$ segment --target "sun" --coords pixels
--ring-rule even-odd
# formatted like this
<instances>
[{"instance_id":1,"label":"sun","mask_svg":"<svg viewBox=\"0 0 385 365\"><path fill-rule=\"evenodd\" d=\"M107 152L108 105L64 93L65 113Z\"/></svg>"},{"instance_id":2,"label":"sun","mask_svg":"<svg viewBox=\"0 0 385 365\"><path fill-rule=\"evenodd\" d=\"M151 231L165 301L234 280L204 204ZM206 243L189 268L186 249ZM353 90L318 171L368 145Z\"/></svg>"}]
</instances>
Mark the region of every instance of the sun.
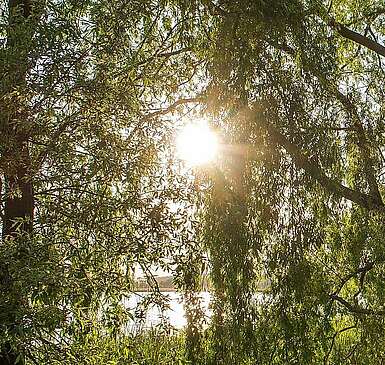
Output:
<instances>
[{"instance_id":1,"label":"sun","mask_svg":"<svg viewBox=\"0 0 385 365\"><path fill-rule=\"evenodd\" d=\"M216 135L209 127L205 120L198 120L184 126L179 133L176 139L176 145L178 156L191 166L197 166L206 164L213 161L216 157L218 150L218 139Z\"/></svg>"}]
</instances>

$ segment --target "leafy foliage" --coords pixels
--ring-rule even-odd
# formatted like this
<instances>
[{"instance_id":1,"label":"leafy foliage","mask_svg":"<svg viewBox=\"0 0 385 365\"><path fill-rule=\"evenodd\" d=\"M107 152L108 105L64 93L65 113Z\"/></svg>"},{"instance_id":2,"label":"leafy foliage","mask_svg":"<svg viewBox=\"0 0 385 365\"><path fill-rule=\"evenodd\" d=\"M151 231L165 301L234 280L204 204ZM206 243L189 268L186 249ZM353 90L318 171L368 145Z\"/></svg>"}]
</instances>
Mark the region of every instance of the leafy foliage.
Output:
<instances>
[{"instance_id":1,"label":"leafy foliage","mask_svg":"<svg viewBox=\"0 0 385 365\"><path fill-rule=\"evenodd\" d=\"M36 1L31 13L26 2L10 2L1 19L1 155L3 232L8 232L9 201L23 201L27 185L33 189L34 214L19 214L11 234L4 234L0 252L1 280L1 339L4 350L10 346L28 362L135 363L284 364L377 364L383 361L384 324L383 185L384 106L383 73L384 8L381 1L310 1L304 0L238 1L113 1ZM135 289L133 270L141 266L155 292L149 298L163 308L165 304L150 269L155 266L173 272L177 287L185 294L187 323L185 339L148 334L133 338L123 331L131 316L121 304ZM188 171L174 158L172 144L182 116L192 117L203 113L222 137L222 153L216 165ZM198 293L206 270L210 274L213 316L206 329ZM267 283L268 291L259 295L261 281Z\"/></svg>"}]
</instances>

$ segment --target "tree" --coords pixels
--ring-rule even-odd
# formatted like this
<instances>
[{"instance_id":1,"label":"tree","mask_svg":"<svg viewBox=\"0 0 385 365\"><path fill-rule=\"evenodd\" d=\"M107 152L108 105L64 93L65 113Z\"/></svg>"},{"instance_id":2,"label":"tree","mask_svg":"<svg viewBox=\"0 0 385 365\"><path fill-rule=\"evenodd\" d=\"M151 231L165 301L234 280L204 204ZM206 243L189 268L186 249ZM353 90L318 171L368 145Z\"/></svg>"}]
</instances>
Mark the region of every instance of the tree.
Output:
<instances>
[{"instance_id":1,"label":"tree","mask_svg":"<svg viewBox=\"0 0 385 365\"><path fill-rule=\"evenodd\" d=\"M214 177L207 221L209 234L207 238L215 290L215 307L212 363L254 362L259 363L376 363L385 357L378 344L383 342L384 318L382 283L384 274L383 245L384 228L383 177L384 162L383 153L383 47L381 42L384 32L383 8L381 2L361 3L342 1L329 3L300 1L219 1L206 4L216 24L211 48L208 52L210 77L207 93L209 111L217 118L219 127L225 130L227 144L244 145L243 155L228 155L220 167L221 175ZM261 277L270 280L270 293L260 302L256 297L256 284Z\"/></svg>"},{"instance_id":2,"label":"tree","mask_svg":"<svg viewBox=\"0 0 385 365\"><path fill-rule=\"evenodd\" d=\"M279 364L296 363L380 363L383 359L384 323L383 290L384 265L383 246L384 229L383 176L384 111L383 70L384 7L381 1L248 1L117 1L49 2L10 1L2 19L1 144L3 242L0 255L2 286L1 310L2 362L8 365L22 359L37 363L86 362L98 357L84 347L96 331L98 338L118 337L128 314L121 308L122 299L133 291L130 269L139 263L146 271L154 262L174 269L177 283L190 301L187 356L196 363L228 364L239 363ZM180 173L169 152L176 121L168 116L170 112L191 113L190 106L205 113L223 136L223 159L215 166L195 173L196 180ZM197 297L201 262L207 254L213 290L213 318L208 330L201 330ZM268 294L256 296L261 279L269 283ZM178 214L170 210L171 202L183 207Z\"/></svg>"},{"instance_id":3,"label":"tree","mask_svg":"<svg viewBox=\"0 0 385 365\"><path fill-rule=\"evenodd\" d=\"M189 187L184 177L172 175L173 165L169 163L170 141L173 137L175 120L165 118L166 113L178 108L179 101L193 85L183 86L196 74L197 58L189 51L199 34L189 35L190 14L186 5L152 1L11 1L2 8L1 89L1 165L2 241L0 257L1 277L1 351L0 356L2 365L18 362L50 363L82 360L79 346L101 326L100 336L109 331L114 335L129 314L121 310L123 298L131 293L134 288L132 269L139 265L145 269L155 263L169 265L168 255L173 246L191 239L183 225L187 218L185 214L171 214L169 204L187 198Z\"/></svg>"}]
</instances>

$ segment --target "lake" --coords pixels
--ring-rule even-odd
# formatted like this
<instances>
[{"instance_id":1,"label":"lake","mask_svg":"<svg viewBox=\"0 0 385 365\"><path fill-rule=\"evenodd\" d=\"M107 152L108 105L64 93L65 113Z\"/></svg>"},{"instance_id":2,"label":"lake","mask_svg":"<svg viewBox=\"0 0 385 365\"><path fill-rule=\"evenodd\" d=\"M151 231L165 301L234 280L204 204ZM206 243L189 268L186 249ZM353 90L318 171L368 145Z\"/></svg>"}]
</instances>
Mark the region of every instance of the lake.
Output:
<instances>
[{"instance_id":1,"label":"lake","mask_svg":"<svg viewBox=\"0 0 385 365\"><path fill-rule=\"evenodd\" d=\"M169 307L163 313L163 317L168 319L171 326L172 326L176 329L182 329L186 324L185 313L182 294L175 292L163 292L161 293L169 299L168 303ZM159 307L152 304L144 317L135 318L127 327L128 331L136 333L159 325L162 321L161 311ZM136 307L151 293L143 292L138 292L129 297L125 302L125 306L134 316ZM208 318L211 316L211 311L209 307L211 296L209 292L200 292L202 307Z\"/></svg>"},{"instance_id":2,"label":"lake","mask_svg":"<svg viewBox=\"0 0 385 365\"><path fill-rule=\"evenodd\" d=\"M170 291L172 292L162 292L160 293L168 298L168 308L163 313L163 318L167 318L170 325L176 329L182 329L187 323L185 316L185 313L182 294ZM132 333L137 333L154 327L162 323L162 315L160 308L155 305L151 305L149 309L145 315L137 317L126 326L126 330ZM148 296L152 294L148 292L138 292L135 293L125 301L125 305L134 317L138 306L143 300L149 299ZM212 312L210 306L211 294L208 292L200 292L199 295L201 299L201 306L206 316L206 320L210 319ZM261 305L266 304L269 300L270 296L267 294L262 292L258 292L253 296L255 301Z\"/></svg>"}]
</instances>

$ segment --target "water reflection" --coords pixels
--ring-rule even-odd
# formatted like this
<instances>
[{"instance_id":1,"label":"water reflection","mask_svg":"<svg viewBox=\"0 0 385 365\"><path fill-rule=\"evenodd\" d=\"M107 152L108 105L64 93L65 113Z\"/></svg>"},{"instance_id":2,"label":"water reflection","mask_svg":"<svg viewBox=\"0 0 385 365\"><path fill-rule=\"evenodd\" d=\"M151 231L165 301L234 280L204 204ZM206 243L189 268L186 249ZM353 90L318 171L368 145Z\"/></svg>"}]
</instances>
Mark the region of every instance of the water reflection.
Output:
<instances>
[{"instance_id":1,"label":"water reflection","mask_svg":"<svg viewBox=\"0 0 385 365\"><path fill-rule=\"evenodd\" d=\"M176 329L181 329L187 324L186 320L183 300L183 296L179 293L175 292L162 292L161 294L165 296L168 300L168 307L162 312L161 308L155 304L151 304L148 310L143 317L138 315L136 310L139 304L146 300L146 299L151 293L142 292L138 293L135 293L128 298L125 302L126 307L134 317L130 324L127 326L127 330L131 332L136 332L154 327L161 324L163 319L167 319L170 325ZM209 306L211 297L209 292L201 292L199 295L201 299L201 308L208 318L212 315Z\"/></svg>"}]
</instances>

